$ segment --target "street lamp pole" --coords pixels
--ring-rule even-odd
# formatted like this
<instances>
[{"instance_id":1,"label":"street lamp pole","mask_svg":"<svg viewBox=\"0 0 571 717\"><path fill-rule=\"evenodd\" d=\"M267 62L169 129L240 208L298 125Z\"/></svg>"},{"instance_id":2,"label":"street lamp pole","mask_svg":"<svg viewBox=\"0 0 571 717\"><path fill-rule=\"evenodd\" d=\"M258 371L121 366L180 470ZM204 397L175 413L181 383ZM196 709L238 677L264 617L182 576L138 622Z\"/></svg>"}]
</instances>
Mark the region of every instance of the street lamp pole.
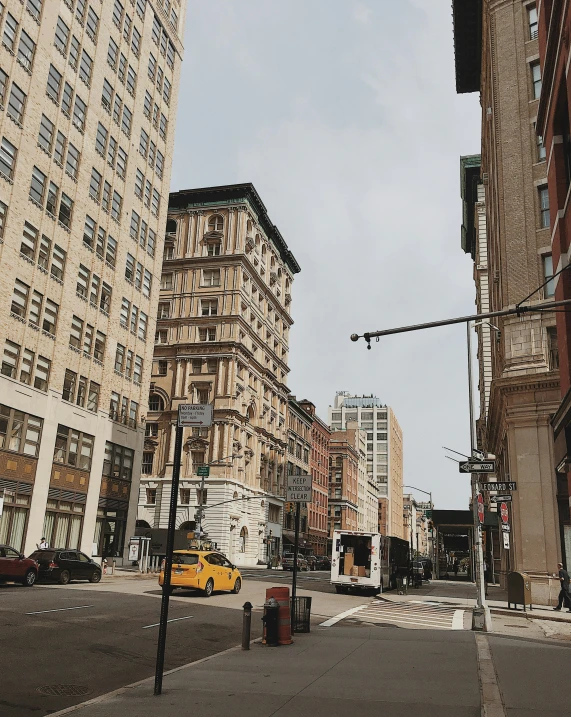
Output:
<instances>
[{"instance_id":1,"label":"street lamp pole","mask_svg":"<svg viewBox=\"0 0 571 717\"><path fill-rule=\"evenodd\" d=\"M425 494L429 496L429 501L431 517L431 520L433 520L433 509L432 492L421 489L411 485L403 485L403 488L407 488L416 490ZM435 559L434 536L434 527L430 538L431 549L431 553L430 557L432 565L432 579L435 579Z\"/></svg>"},{"instance_id":2,"label":"street lamp pole","mask_svg":"<svg viewBox=\"0 0 571 717\"><path fill-rule=\"evenodd\" d=\"M484 564L482 544L482 527L480 523L478 512L479 478L479 474L473 473L471 477L474 534L476 585L477 595L475 612L473 612L472 629L481 629L486 632L490 632L492 628L490 610L485 598ZM473 401L472 352L472 322L467 322L467 338L469 401L470 437L471 457L474 456L477 448L476 443ZM483 623L479 622L483 616Z\"/></svg>"}]
</instances>

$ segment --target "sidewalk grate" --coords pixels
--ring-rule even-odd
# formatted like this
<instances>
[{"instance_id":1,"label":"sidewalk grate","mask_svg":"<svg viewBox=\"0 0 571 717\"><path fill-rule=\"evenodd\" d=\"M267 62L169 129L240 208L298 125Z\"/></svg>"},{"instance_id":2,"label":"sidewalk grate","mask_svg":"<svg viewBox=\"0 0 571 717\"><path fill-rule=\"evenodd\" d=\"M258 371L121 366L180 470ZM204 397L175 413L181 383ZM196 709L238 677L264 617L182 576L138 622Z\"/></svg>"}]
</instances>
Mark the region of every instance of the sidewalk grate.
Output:
<instances>
[{"instance_id":1,"label":"sidewalk grate","mask_svg":"<svg viewBox=\"0 0 571 717\"><path fill-rule=\"evenodd\" d=\"M37 688L37 692L45 695L52 696L74 697L79 696L84 696L90 693L91 689L88 686L76 685L56 684L54 685L45 685Z\"/></svg>"}]
</instances>

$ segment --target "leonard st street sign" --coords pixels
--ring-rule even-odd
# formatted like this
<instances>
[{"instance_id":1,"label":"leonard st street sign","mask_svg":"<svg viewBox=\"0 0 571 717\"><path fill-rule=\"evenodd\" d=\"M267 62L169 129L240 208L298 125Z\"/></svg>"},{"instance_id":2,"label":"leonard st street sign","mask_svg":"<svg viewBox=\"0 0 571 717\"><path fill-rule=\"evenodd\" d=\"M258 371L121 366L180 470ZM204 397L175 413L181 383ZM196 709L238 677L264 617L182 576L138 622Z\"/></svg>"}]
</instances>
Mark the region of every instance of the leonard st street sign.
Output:
<instances>
[{"instance_id":1,"label":"leonard st street sign","mask_svg":"<svg viewBox=\"0 0 571 717\"><path fill-rule=\"evenodd\" d=\"M312 475L287 475L286 496L286 502L301 502L312 503Z\"/></svg>"}]
</instances>

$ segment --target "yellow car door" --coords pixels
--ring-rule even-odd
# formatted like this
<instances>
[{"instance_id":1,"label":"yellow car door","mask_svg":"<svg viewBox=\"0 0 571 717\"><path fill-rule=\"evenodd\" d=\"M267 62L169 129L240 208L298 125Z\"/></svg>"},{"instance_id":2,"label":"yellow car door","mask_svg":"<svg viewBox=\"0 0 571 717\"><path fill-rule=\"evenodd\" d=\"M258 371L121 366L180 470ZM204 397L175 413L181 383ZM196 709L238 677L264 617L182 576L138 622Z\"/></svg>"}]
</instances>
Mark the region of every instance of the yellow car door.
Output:
<instances>
[{"instance_id":1,"label":"yellow car door","mask_svg":"<svg viewBox=\"0 0 571 717\"><path fill-rule=\"evenodd\" d=\"M226 587L224 589L228 590L232 590L234 588L235 578L236 580L235 571L233 566L224 556L220 556L221 558L221 569L224 574L224 579Z\"/></svg>"}]
</instances>

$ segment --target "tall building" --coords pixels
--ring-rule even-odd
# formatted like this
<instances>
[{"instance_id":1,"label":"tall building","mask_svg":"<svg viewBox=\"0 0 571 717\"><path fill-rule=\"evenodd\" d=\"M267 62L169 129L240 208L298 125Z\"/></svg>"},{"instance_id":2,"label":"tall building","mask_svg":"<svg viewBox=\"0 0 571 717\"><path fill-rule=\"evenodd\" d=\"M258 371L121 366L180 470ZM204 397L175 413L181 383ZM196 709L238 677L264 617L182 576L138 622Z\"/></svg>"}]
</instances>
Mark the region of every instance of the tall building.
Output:
<instances>
[{"instance_id":1,"label":"tall building","mask_svg":"<svg viewBox=\"0 0 571 717\"><path fill-rule=\"evenodd\" d=\"M355 531L359 530L358 517L358 502L359 468L360 459L359 446L361 432L356 424L352 423L353 427L346 430L333 431L330 442L329 502L329 518L328 522L329 540L332 540L334 530L348 530Z\"/></svg>"},{"instance_id":2,"label":"tall building","mask_svg":"<svg viewBox=\"0 0 571 717\"><path fill-rule=\"evenodd\" d=\"M162 233L166 218L186 4L115 0L48 2L44 0L5 0L0 7L0 144L0 268L2 272L0 322L2 361L0 380L0 489L4 506L0 522L0 541L30 553L43 535L55 547L79 548L91 556L124 556L125 536L134 533L145 416L153 348L152 343L162 260Z\"/></svg>"},{"instance_id":3,"label":"tall building","mask_svg":"<svg viewBox=\"0 0 571 717\"><path fill-rule=\"evenodd\" d=\"M380 400L373 396L354 396L344 392L338 392L335 398L334 406L329 408L329 418L332 431L343 430L347 427L348 422L355 421L366 434L366 460L367 480L377 485L379 498L386 498L388 502L387 519L388 534L402 538L403 528L402 524L403 502L403 440L402 431L394 413L390 407L381 404Z\"/></svg>"},{"instance_id":4,"label":"tall building","mask_svg":"<svg viewBox=\"0 0 571 717\"><path fill-rule=\"evenodd\" d=\"M176 414L180 403L213 403L214 420L211 428L185 429L176 528L190 529L201 497L204 505L204 529L231 561L250 566L265 561L282 550L283 501L288 443L288 392L287 382L292 278L301 270L276 226L271 221L253 184L241 184L175 192L170 197L160 297L142 471L139 516L142 526L154 528L167 526L174 455ZM203 494L196 467L211 463Z\"/></svg>"},{"instance_id":5,"label":"tall building","mask_svg":"<svg viewBox=\"0 0 571 717\"><path fill-rule=\"evenodd\" d=\"M571 181L570 143L571 129L569 102L571 94L567 70L569 58L569 45L568 40L571 23L571 9L560 2L548 4L544 2L539 7L538 28L539 48L541 59L542 85L536 129L539 136L543 136L544 151L549 160L547 172L549 203L553 209L550 213L552 257L551 266L558 273L569 264L571 225L571 212L566 199ZM571 493L571 330L568 310L556 314L556 327L560 376L561 401L552 423L555 439L554 453L557 474L559 519L563 540L562 548L568 569L571 569L571 519L568 497ZM567 270L554 279L548 290L558 301L571 299L571 272Z\"/></svg>"},{"instance_id":6,"label":"tall building","mask_svg":"<svg viewBox=\"0 0 571 717\"><path fill-rule=\"evenodd\" d=\"M317 416L315 405L306 399L298 403L303 410L313 418L311 429L310 471L312 476L312 502L307 506L308 512L308 540L310 548L315 555L327 555L328 525L328 495L329 457L331 432L328 426Z\"/></svg>"},{"instance_id":7,"label":"tall building","mask_svg":"<svg viewBox=\"0 0 571 717\"><path fill-rule=\"evenodd\" d=\"M490 399L479 437L481 449L496 456L499 481L510 480L517 484L511 505L509 549L502 542L500 559L503 576L513 569L529 573L535 602L548 602L546 578L561 557L557 501L567 503L567 495L558 494L550 420L560 403L558 362L555 348L555 314L541 308L553 294L553 285L548 280L553 274L546 150L535 130L541 85L535 4L526 0L455 0L453 8L457 92L479 92L482 112L481 179L485 194L485 226L487 247L485 268L475 270L487 274L490 311L504 309L525 301L536 306L538 311L521 316L515 315L492 321ZM472 245L478 239L472 231Z\"/></svg>"}]
</instances>

